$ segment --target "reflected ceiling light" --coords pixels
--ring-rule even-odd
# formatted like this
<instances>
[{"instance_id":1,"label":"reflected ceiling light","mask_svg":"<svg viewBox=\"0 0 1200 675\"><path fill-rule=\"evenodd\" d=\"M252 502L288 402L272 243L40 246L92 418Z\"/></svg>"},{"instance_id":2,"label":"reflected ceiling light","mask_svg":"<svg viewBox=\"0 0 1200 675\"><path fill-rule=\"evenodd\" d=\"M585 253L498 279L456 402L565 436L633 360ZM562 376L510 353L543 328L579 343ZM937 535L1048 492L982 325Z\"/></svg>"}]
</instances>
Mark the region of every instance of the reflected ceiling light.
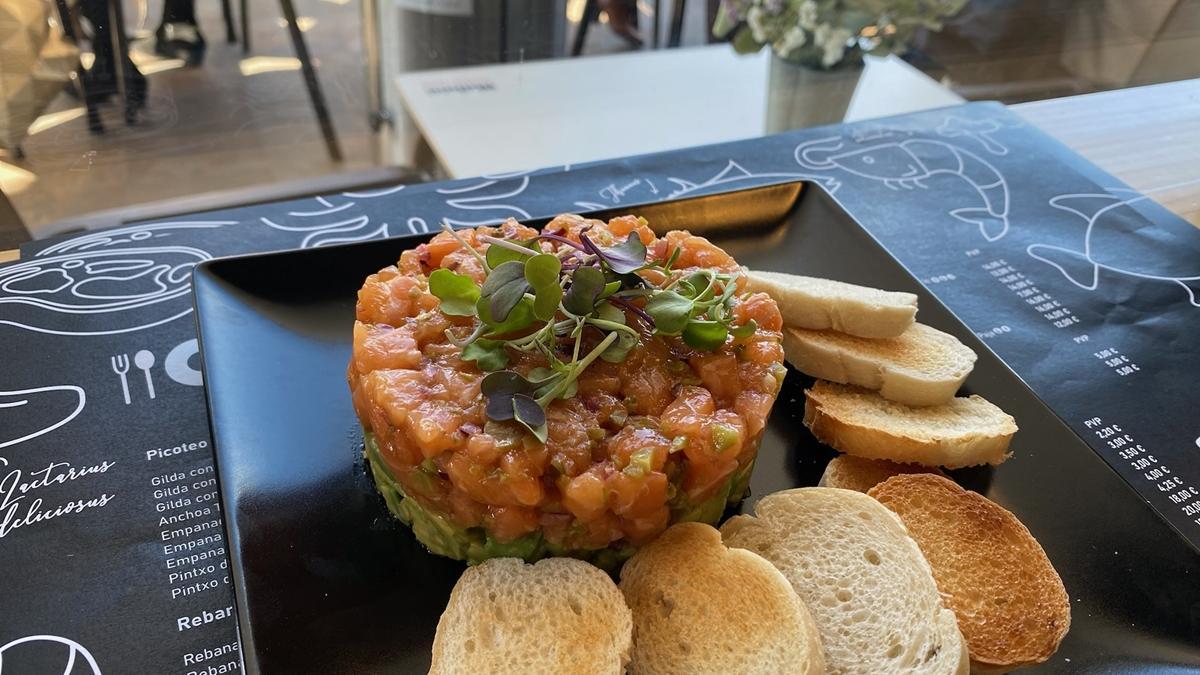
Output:
<instances>
[{"instance_id":1,"label":"reflected ceiling light","mask_svg":"<svg viewBox=\"0 0 1200 675\"><path fill-rule=\"evenodd\" d=\"M0 161L0 187L6 194L11 195L19 194L36 182L37 178L33 173L16 166Z\"/></svg>"},{"instance_id":2,"label":"reflected ceiling light","mask_svg":"<svg viewBox=\"0 0 1200 675\"><path fill-rule=\"evenodd\" d=\"M568 21L578 24L582 20L586 3L586 0L568 0L565 11Z\"/></svg>"},{"instance_id":3,"label":"reflected ceiling light","mask_svg":"<svg viewBox=\"0 0 1200 675\"><path fill-rule=\"evenodd\" d=\"M38 117L29 127L27 131L27 135L31 136L86 115L86 107L76 107L52 113L44 114Z\"/></svg>"},{"instance_id":4,"label":"reflected ceiling light","mask_svg":"<svg viewBox=\"0 0 1200 675\"><path fill-rule=\"evenodd\" d=\"M297 18L297 24L301 32L307 32L318 23L317 19L307 16L301 16ZM286 20L282 18L277 18L277 25L281 28L287 28L287 24Z\"/></svg>"},{"instance_id":5,"label":"reflected ceiling light","mask_svg":"<svg viewBox=\"0 0 1200 675\"><path fill-rule=\"evenodd\" d=\"M129 52L130 58L138 69L144 75L149 75L170 70L181 68L185 66L185 61L181 59L166 58L134 49Z\"/></svg>"},{"instance_id":6,"label":"reflected ceiling light","mask_svg":"<svg viewBox=\"0 0 1200 675\"><path fill-rule=\"evenodd\" d=\"M340 6L348 4L352 0L322 0L331 4L339 5Z\"/></svg>"},{"instance_id":7,"label":"reflected ceiling light","mask_svg":"<svg viewBox=\"0 0 1200 675\"><path fill-rule=\"evenodd\" d=\"M251 76L264 73L285 71L300 70L301 64L297 58L289 57L256 56L243 59L239 62L239 70L243 76Z\"/></svg>"}]
</instances>

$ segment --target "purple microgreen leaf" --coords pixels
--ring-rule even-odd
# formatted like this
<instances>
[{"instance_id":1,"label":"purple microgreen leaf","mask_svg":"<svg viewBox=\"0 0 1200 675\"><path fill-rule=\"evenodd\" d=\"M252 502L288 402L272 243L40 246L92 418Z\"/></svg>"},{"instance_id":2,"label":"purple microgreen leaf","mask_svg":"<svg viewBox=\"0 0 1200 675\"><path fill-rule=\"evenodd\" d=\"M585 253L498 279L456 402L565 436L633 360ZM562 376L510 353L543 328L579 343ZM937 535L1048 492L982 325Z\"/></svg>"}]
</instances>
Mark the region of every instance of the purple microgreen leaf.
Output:
<instances>
[{"instance_id":1,"label":"purple microgreen leaf","mask_svg":"<svg viewBox=\"0 0 1200 675\"><path fill-rule=\"evenodd\" d=\"M511 399L511 406L514 418L526 427L540 442L545 443L548 437L547 421L545 412L535 400L524 394L516 394Z\"/></svg>"},{"instance_id":2,"label":"purple microgreen leaf","mask_svg":"<svg viewBox=\"0 0 1200 675\"><path fill-rule=\"evenodd\" d=\"M517 372L509 370L504 370L491 373L483 378L481 382L481 392L484 396L509 395L520 393L528 393L534 389L534 385Z\"/></svg>"},{"instance_id":3,"label":"purple microgreen leaf","mask_svg":"<svg viewBox=\"0 0 1200 675\"><path fill-rule=\"evenodd\" d=\"M513 419L514 415L514 411L512 401L514 396L498 394L488 397L485 409L487 418L496 421L505 421Z\"/></svg>"},{"instance_id":4,"label":"purple microgreen leaf","mask_svg":"<svg viewBox=\"0 0 1200 675\"><path fill-rule=\"evenodd\" d=\"M597 253L613 271L623 275L645 267L646 263L647 249L635 231L622 243L615 246L602 249Z\"/></svg>"},{"instance_id":5,"label":"purple microgreen leaf","mask_svg":"<svg viewBox=\"0 0 1200 675\"><path fill-rule=\"evenodd\" d=\"M489 315L493 322L504 322L512 310L531 288L525 277L525 266L523 262L515 261L507 261L493 269L485 281L481 290L481 298L486 299L489 307Z\"/></svg>"},{"instance_id":6,"label":"purple microgreen leaf","mask_svg":"<svg viewBox=\"0 0 1200 675\"><path fill-rule=\"evenodd\" d=\"M572 274L571 283L562 301L563 307L569 312L577 316L585 316L591 313L598 298L606 283L603 272L594 267L581 267Z\"/></svg>"}]
</instances>

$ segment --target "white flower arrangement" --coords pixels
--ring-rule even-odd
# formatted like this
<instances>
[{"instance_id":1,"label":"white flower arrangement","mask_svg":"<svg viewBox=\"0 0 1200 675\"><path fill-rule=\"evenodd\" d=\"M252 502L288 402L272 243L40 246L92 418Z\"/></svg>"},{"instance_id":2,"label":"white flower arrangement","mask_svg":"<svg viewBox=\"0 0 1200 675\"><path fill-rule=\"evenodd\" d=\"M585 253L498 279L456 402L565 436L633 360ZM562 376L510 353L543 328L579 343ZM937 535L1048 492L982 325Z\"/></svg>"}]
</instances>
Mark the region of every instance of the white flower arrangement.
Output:
<instances>
[{"instance_id":1,"label":"white flower arrangement","mask_svg":"<svg viewBox=\"0 0 1200 675\"><path fill-rule=\"evenodd\" d=\"M918 30L940 31L944 20L960 12L968 0L722 0L712 32L718 37L728 37L736 50L742 53L751 53L769 44L779 57L815 68L830 69L847 60L860 60L863 53L879 54L904 52Z\"/></svg>"}]
</instances>

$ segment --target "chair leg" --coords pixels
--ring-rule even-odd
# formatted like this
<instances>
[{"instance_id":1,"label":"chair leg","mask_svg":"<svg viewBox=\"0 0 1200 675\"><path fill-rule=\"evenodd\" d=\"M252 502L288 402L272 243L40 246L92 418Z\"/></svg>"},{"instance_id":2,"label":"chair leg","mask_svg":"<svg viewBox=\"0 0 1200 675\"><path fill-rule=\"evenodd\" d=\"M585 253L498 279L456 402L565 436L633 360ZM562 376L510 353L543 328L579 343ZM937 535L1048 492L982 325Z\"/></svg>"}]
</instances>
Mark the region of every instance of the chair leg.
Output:
<instances>
[{"instance_id":1,"label":"chair leg","mask_svg":"<svg viewBox=\"0 0 1200 675\"><path fill-rule=\"evenodd\" d=\"M292 0L280 0L281 8L285 18L296 56L300 61L305 82L330 158L337 163L343 160L338 142L320 85L302 34L298 25L296 12Z\"/></svg>"},{"instance_id":2,"label":"chair leg","mask_svg":"<svg viewBox=\"0 0 1200 675\"><path fill-rule=\"evenodd\" d=\"M231 0L221 0L221 9L226 31L226 42L230 44L237 42L237 36L235 31L234 22L232 14Z\"/></svg>"},{"instance_id":3,"label":"chair leg","mask_svg":"<svg viewBox=\"0 0 1200 675\"><path fill-rule=\"evenodd\" d=\"M580 55L582 51L589 26L596 21L599 15L599 4L598 0L587 0L585 4L583 13L575 35L571 52L571 57L576 57Z\"/></svg>"},{"instance_id":4,"label":"chair leg","mask_svg":"<svg viewBox=\"0 0 1200 675\"><path fill-rule=\"evenodd\" d=\"M248 0L239 0L240 21L242 37L242 48L244 56L250 54L251 50L251 33Z\"/></svg>"},{"instance_id":5,"label":"chair leg","mask_svg":"<svg viewBox=\"0 0 1200 675\"><path fill-rule=\"evenodd\" d=\"M108 0L108 12L115 64L115 71L118 99L123 105L125 124L132 125L136 120L137 103L130 97L132 82L132 71L133 65L129 55L129 47L124 22L122 0Z\"/></svg>"},{"instance_id":6,"label":"chair leg","mask_svg":"<svg viewBox=\"0 0 1200 675\"><path fill-rule=\"evenodd\" d=\"M652 41L652 47L657 50L660 46L661 14L662 0L655 0L654 7L654 12L652 28L653 32Z\"/></svg>"},{"instance_id":7,"label":"chair leg","mask_svg":"<svg viewBox=\"0 0 1200 675\"><path fill-rule=\"evenodd\" d=\"M686 0L673 0L673 12L668 43L668 48L676 48L680 46L684 18L685 12Z\"/></svg>"}]
</instances>

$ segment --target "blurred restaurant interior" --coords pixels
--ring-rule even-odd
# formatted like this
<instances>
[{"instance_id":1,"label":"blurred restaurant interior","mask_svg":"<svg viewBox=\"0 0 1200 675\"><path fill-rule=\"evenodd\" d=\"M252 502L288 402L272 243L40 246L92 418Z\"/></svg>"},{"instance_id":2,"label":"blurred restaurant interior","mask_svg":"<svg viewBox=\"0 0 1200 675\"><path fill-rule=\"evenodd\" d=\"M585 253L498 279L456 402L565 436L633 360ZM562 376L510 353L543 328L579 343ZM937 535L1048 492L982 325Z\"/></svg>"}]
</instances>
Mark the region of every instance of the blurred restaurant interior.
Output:
<instances>
[{"instance_id":1,"label":"blurred restaurant interior","mask_svg":"<svg viewBox=\"0 0 1200 675\"><path fill-rule=\"evenodd\" d=\"M624 0L183 0L0 0L0 34L5 50L0 72L0 187L3 191L0 244L141 219L320 193L344 187L461 177L643 153L979 100L1014 103L1191 78L1200 76L1200 0L941 0L937 2L876 2L893 24L845 19L799 49L806 57L783 59L785 36L758 50L770 25L728 30L744 0Z\"/></svg>"}]
</instances>

